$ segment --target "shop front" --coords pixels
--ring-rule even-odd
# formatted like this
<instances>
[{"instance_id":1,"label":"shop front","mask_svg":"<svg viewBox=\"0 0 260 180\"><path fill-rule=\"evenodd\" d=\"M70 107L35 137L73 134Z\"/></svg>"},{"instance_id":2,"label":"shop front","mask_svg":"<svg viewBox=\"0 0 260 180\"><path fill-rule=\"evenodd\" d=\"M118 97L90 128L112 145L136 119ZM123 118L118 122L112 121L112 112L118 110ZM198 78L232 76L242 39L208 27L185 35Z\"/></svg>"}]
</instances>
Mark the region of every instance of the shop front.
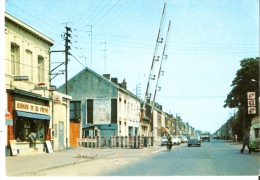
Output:
<instances>
[{"instance_id":1,"label":"shop front","mask_svg":"<svg viewBox=\"0 0 260 180\"><path fill-rule=\"evenodd\" d=\"M43 106L31 103L24 102L20 101L15 101L15 110L13 111L14 117L14 126L13 124L14 132L14 141L12 142L15 146L18 155L25 155L33 153L46 153L46 147L45 143L49 138L49 125L50 121L49 108L48 106Z\"/></svg>"}]
</instances>

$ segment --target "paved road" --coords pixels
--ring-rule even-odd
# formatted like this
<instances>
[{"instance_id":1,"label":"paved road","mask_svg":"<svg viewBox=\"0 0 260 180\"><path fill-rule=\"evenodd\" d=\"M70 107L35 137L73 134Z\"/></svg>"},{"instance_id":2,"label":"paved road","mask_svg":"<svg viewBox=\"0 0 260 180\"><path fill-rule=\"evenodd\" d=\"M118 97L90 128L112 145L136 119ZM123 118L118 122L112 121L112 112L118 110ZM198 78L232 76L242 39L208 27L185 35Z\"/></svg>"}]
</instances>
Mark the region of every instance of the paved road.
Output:
<instances>
[{"instance_id":1,"label":"paved road","mask_svg":"<svg viewBox=\"0 0 260 180\"><path fill-rule=\"evenodd\" d=\"M99 173L98 175L105 176L256 176L259 174L260 164L260 157L258 152L256 152L249 154L247 150L242 154L239 153L241 146L240 144L228 143L221 141L213 141L209 142L203 142L201 147L187 147L187 145L182 145L178 147L169 152L163 151L155 155L141 161L133 163L127 166L111 171L103 173Z\"/></svg>"},{"instance_id":2,"label":"paved road","mask_svg":"<svg viewBox=\"0 0 260 180\"><path fill-rule=\"evenodd\" d=\"M201 147L187 147L187 144L183 144L179 146L174 146L172 151L168 152L166 151L165 147L158 146L151 148L147 148L135 150L131 149L87 149L80 147L75 149L71 149L51 154L46 154L42 155L48 158L49 163L36 155L35 157L39 162L34 165L39 164L41 168L32 167L32 171L23 172L19 169L15 173L13 168L7 166L7 175L22 176L209 176L255 176L259 174L259 164L260 160L258 152L254 152L249 155L246 150L244 154L240 154L239 151L241 147L241 144L232 142L226 142L219 140L218 141L204 142ZM73 157L76 150L88 152L94 156L96 152L97 157L92 159L78 158ZM7 165L14 165L9 160L14 160L18 163L17 157L7 157ZM32 164L31 160L30 162L26 162L25 167ZM54 160L63 162L58 163ZM22 162L21 156L19 160Z\"/></svg>"}]
</instances>

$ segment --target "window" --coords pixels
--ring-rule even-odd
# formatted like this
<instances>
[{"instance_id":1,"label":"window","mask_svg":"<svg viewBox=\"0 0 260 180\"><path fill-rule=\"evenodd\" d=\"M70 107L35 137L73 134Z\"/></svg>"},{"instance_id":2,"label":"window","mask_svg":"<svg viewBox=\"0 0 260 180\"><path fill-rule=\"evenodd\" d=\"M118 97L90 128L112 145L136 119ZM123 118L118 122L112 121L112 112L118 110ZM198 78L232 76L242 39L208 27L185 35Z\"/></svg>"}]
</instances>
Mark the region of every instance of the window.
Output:
<instances>
[{"instance_id":1,"label":"window","mask_svg":"<svg viewBox=\"0 0 260 180\"><path fill-rule=\"evenodd\" d=\"M127 109L127 113L129 116L130 112L130 108L129 110L130 106L130 103L128 101Z\"/></svg>"},{"instance_id":2,"label":"window","mask_svg":"<svg viewBox=\"0 0 260 180\"><path fill-rule=\"evenodd\" d=\"M44 58L42 56L38 56L38 81L40 82L44 82Z\"/></svg>"},{"instance_id":3,"label":"window","mask_svg":"<svg viewBox=\"0 0 260 180\"><path fill-rule=\"evenodd\" d=\"M19 57L20 59L19 54L19 46L12 44L11 45L11 74L14 75L20 75L20 61Z\"/></svg>"},{"instance_id":4,"label":"window","mask_svg":"<svg viewBox=\"0 0 260 180\"><path fill-rule=\"evenodd\" d=\"M119 102L118 105L119 109L119 113L121 113L121 98L119 98Z\"/></svg>"},{"instance_id":5,"label":"window","mask_svg":"<svg viewBox=\"0 0 260 180\"><path fill-rule=\"evenodd\" d=\"M125 115L127 110L126 107L126 98L125 100L126 96L124 99L124 113Z\"/></svg>"},{"instance_id":6,"label":"window","mask_svg":"<svg viewBox=\"0 0 260 180\"><path fill-rule=\"evenodd\" d=\"M33 63L32 52L28 50L26 50L26 57L25 62L29 64L26 64L24 73L29 76L30 81L33 81Z\"/></svg>"},{"instance_id":7,"label":"window","mask_svg":"<svg viewBox=\"0 0 260 180\"><path fill-rule=\"evenodd\" d=\"M73 121L78 122L79 120L80 118L81 120L81 102L79 101L71 101L70 104L70 121Z\"/></svg>"}]
</instances>

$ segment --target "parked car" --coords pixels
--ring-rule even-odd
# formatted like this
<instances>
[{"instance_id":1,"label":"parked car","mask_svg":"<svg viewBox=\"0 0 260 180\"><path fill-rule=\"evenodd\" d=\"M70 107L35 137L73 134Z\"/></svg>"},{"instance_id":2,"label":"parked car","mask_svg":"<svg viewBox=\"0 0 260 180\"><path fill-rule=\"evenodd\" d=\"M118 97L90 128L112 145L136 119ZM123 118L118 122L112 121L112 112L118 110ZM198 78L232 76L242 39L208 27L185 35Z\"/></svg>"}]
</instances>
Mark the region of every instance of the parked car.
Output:
<instances>
[{"instance_id":1,"label":"parked car","mask_svg":"<svg viewBox=\"0 0 260 180\"><path fill-rule=\"evenodd\" d=\"M161 139L161 146L167 145L168 140L166 136L163 136Z\"/></svg>"},{"instance_id":2,"label":"parked car","mask_svg":"<svg viewBox=\"0 0 260 180\"><path fill-rule=\"evenodd\" d=\"M196 145L201 146L201 138L198 136L190 136L190 139L188 141L188 147L190 147L192 145Z\"/></svg>"},{"instance_id":3,"label":"parked car","mask_svg":"<svg viewBox=\"0 0 260 180\"><path fill-rule=\"evenodd\" d=\"M185 136L189 141L190 137L190 134L186 133L185 133L181 135Z\"/></svg>"},{"instance_id":4,"label":"parked car","mask_svg":"<svg viewBox=\"0 0 260 180\"><path fill-rule=\"evenodd\" d=\"M181 140L177 137L179 136L173 136L172 139L173 144L181 145L179 144L181 144Z\"/></svg>"},{"instance_id":5,"label":"parked car","mask_svg":"<svg viewBox=\"0 0 260 180\"><path fill-rule=\"evenodd\" d=\"M181 143L187 143L188 141L187 137L182 135L178 136L178 137L181 141Z\"/></svg>"}]
</instances>

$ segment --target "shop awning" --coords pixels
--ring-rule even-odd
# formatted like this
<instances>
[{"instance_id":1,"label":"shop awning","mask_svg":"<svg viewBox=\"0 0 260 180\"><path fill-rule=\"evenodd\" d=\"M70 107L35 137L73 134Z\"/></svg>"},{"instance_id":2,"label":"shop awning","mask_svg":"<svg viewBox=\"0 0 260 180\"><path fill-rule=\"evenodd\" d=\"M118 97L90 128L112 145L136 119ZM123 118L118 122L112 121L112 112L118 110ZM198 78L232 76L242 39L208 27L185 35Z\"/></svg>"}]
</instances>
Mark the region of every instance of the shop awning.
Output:
<instances>
[{"instance_id":1,"label":"shop awning","mask_svg":"<svg viewBox=\"0 0 260 180\"><path fill-rule=\"evenodd\" d=\"M35 119L46 120L50 120L50 116L48 115L39 114L31 113L20 111L15 111L17 112L17 116L21 117L25 117Z\"/></svg>"},{"instance_id":2,"label":"shop awning","mask_svg":"<svg viewBox=\"0 0 260 180\"><path fill-rule=\"evenodd\" d=\"M5 125L13 126L13 120L5 119Z\"/></svg>"},{"instance_id":3,"label":"shop awning","mask_svg":"<svg viewBox=\"0 0 260 180\"><path fill-rule=\"evenodd\" d=\"M169 130L170 129L164 128L166 127L161 126L161 131L164 133L168 133L170 136L171 134Z\"/></svg>"},{"instance_id":4,"label":"shop awning","mask_svg":"<svg viewBox=\"0 0 260 180\"><path fill-rule=\"evenodd\" d=\"M143 116L142 119L146 120L150 120L149 119L147 116Z\"/></svg>"},{"instance_id":5,"label":"shop awning","mask_svg":"<svg viewBox=\"0 0 260 180\"><path fill-rule=\"evenodd\" d=\"M11 113L7 110L5 108L5 125L13 126L13 121L11 115Z\"/></svg>"}]
</instances>

